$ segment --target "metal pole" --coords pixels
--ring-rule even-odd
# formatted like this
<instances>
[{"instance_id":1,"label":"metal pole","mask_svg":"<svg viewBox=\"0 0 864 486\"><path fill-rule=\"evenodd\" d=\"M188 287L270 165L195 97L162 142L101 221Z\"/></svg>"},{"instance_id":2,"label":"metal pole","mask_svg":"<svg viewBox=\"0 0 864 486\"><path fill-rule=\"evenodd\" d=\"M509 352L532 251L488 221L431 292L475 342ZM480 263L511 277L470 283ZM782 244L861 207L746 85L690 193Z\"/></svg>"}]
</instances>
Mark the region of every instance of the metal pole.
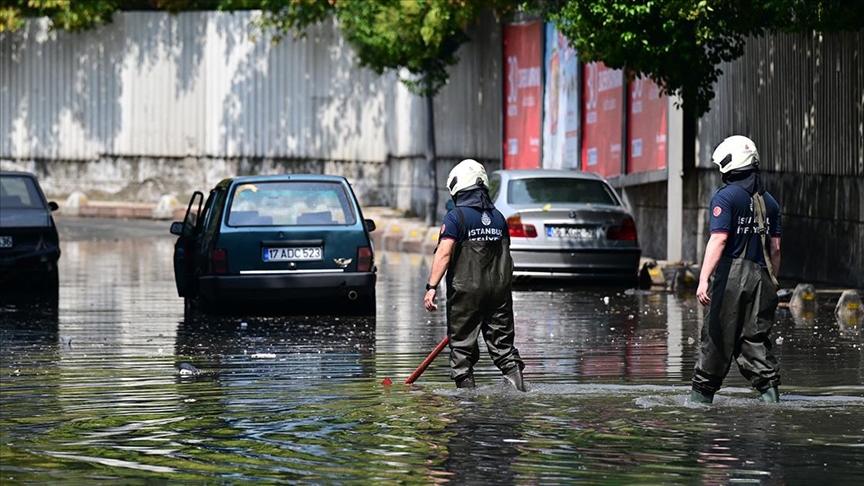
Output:
<instances>
[{"instance_id":1,"label":"metal pole","mask_svg":"<svg viewBox=\"0 0 864 486\"><path fill-rule=\"evenodd\" d=\"M426 157L428 173L430 181L430 185L426 218L426 224L431 227L436 225L438 204L437 169L435 137L434 116L433 96L427 91L426 99L427 113L427 136ZM427 80L427 89L429 85Z\"/></svg>"},{"instance_id":2,"label":"metal pole","mask_svg":"<svg viewBox=\"0 0 864 486\"><path fill-rule=\"evenodd\" d=\"M414 383L433 361L449 343L449 337L445 336L433 350L429 354L413 373L405 380L404 384L410 384Z\"/></svg>"},{"instance_id":3,"label":"metal pole","mask_svg":"<svg viewBox=\"0 0 864 486\"><path fill-rule=\"evenodd\" d=\"M683 111L675 106L679 98L669 95L667 109L667 237L666 260L672 262L677 262L683 260L683 206L684 202L683 189L683 148L685 143L692 142L684 138L684 128Z\"/></svg>"}]
</instances>

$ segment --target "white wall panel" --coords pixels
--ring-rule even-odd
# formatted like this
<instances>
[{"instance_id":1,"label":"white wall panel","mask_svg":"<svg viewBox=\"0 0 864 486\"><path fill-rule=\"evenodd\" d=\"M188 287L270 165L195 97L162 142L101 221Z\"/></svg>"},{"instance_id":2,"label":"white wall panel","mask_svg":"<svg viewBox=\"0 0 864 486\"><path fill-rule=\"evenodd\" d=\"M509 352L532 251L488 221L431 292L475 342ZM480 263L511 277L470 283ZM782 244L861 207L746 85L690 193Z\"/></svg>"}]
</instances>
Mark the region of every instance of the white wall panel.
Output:
<instances>
[{"instance_id":1,"label":"white wall panel","mask_svg":"<svg viewBox=\"0 0 864 486\"><path fill-rule=\"evenodd\" d=\"M400 89L394 75L381 76L357 66L352 49L331 22L310 29L306 38L287 38L276 46L249 26L259 13L196 12L171 15L159 12L131 12L116 15L113 23L84 33L48 32L46 20L32 20L20 32L0 34L0 157L91 160L106 156L295 158L299 159L384 161L391 152L386 131L391 111L390 97ZM420 107L409 97L401 97L401 102Z\"/></svg>"}]
</instances>

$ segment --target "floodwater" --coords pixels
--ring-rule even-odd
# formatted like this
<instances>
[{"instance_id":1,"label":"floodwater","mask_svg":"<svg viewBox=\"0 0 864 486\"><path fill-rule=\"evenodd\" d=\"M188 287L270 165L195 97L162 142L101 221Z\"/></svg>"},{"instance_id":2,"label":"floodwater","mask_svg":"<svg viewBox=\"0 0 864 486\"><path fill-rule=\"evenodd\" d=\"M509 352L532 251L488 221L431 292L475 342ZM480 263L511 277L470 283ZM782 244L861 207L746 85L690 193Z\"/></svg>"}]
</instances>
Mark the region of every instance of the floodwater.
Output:
<instances>
[{"instance_id":1,"label":"floodwater","mask_svg":"<svg viewBox=\"0 0 864 486\"><path fill-rule=\"evenodd\" d=\"M816 307L799 312L779 309L773 339L783 369L782 403L763 405L734 368L712 406L690 404L688 395L702 312L692 293L649 292L606 288L519 288L515 293L517 344L526 362L527 394L508 389L484 352L477 373L477 391L457 391L449 380L446 356L439 356L413 387L401 384L445 335L444 312L427 313L421 306L430 260L416 255L380 253L377 320L343 316L229 317L218 319L186 319L173 282L171 237L153 235L130 239L68 238L63 244L58 310L20 303L0 306L0 484L160 484L269 482L315 484L591 484L864 484L864 349L860 322L833 318L834 296L819 296ZM197 367L199 374L180 374L181 362Z\"/></svg>"}]
</instances>

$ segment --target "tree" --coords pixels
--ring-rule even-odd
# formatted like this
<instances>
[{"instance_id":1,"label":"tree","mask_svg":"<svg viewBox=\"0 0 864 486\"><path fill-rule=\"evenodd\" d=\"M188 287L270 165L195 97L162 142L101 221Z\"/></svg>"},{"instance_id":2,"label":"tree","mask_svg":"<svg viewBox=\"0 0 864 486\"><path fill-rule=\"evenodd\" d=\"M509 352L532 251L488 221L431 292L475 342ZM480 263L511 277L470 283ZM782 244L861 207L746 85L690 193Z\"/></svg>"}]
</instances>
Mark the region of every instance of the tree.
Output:
<instances>
[{"instance_id":1,"label":"tree","mask_svg":"<svg viewBox=\"0 0 864 486\"><path fill-rule=\"evenodd\" d=\"M97 0L0 0L0 32L17 30L22 27L27 18L40 17L48 17L52 28L70 31L79 31L93 28L111 21L114 12L125 10L166 10L172 12L188 10L205 10L221 8L225 4L231 4L232 9L253 8L267 0Z\"/></svg>"},{"instance_id":2,"label":"tree","mask_svg":"<svg viewBox=\"0 0 864 486\"><path fill-rule=\"evenodd\" d=\"M426 217L427 224L434 225L438 203L436 183L437 179L433 100L449 79L448 68L458 62L457 49L470 38L465 30L477 21L481 13L488 9L495 9L500 14L507 14L515 8L514 2L505 0L318 0L290 0L285 5L269 9L261 22L262 27L279 35L291 32L299 35L306 26L334 16L338 21L347 41L354 47L361 65L381 74L386 71L406 69L413 76L400 78L410 91L426 99L427 115L427 140L426 157L431 184Z\"/></svg>"},{"instance_id":3,"label":"tree","mask_svg":"<svg viewBox=\"0 0 864 486\"><path fill-rule=\"evenodd\" d=\"M0 32L16 30L22 26L27 17L48 17L53 26L66 30L74 31L89 28L102 23L109 22L112 14L117 9L117 2L110 0L1 0L0 4Z\"/></svg>"},{"instance_id":4,"label":"tree","mask_svg":"<svg viewBox=\"0 0 864 486\"><path fill-rule=\"evenodd\" d=\"M696 116L706 113L714 96L713 86L721 74L720 64L737 59L742 55L746 39L772 31L792 32L860 30L864 25L864 2L839 0L580 0L535 0L532 7L545 13L559 28L577 50L582 61L601 61L609 67L624 69L631 75L642 74L652 79L668 94L680 94L684 105Z\"/></svg>"}]
</instances>

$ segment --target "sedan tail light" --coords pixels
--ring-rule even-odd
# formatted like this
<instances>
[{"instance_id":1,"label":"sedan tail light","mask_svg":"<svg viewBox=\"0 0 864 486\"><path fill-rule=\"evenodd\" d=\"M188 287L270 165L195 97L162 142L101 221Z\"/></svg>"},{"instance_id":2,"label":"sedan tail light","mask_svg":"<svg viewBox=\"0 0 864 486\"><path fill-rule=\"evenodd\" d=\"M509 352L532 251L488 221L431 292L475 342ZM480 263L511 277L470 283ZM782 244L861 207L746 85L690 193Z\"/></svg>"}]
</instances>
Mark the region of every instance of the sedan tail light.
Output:
<instances>
[{"instance_id":1,"label":"sedan tail light","mask_svg":"<svg viewBox=\"0 0 864 486\"><path fill-rule=\"evenodd\" d=\"M509 233L511 237L536 238L537 234L535 226L530 224L523 224L520 215L515 215L507 218L507 222Z\"/></svg>"},{"instance_id":2,"label":"sedan tail light","mask_svg":"<svg viewBox=\"0 0 864 486\"><path fill-rule=\"evenodd\" d=\"M210 269L213 274L228 274L227 259L227 251L223 249L216 248L211 250L210 257Z\"/></svg>"},{"instance_id":3,"label":"sedan tail light","mask_svg":"<svg viewBox=\"0 0 864 486\"><path fill-rule=\"evenodd\" d=\"M631 241L637 241L637 234L635 224L631 217L626 217L622 222L622 224L617 226L613 226L608 229L606 235L608 240Z\"/></svg>"},{"instance_id":4,"label":"sedan tail light","mask_svg":"<svg viewBox=\"0 0 864 486\"><path fill-rule=\"evenodd\" d=\"M374 260L372 249L369 247L358 247L357 258L357 272L367 272L371 271L373 266Z\"/></svg>"}]
</instances>

